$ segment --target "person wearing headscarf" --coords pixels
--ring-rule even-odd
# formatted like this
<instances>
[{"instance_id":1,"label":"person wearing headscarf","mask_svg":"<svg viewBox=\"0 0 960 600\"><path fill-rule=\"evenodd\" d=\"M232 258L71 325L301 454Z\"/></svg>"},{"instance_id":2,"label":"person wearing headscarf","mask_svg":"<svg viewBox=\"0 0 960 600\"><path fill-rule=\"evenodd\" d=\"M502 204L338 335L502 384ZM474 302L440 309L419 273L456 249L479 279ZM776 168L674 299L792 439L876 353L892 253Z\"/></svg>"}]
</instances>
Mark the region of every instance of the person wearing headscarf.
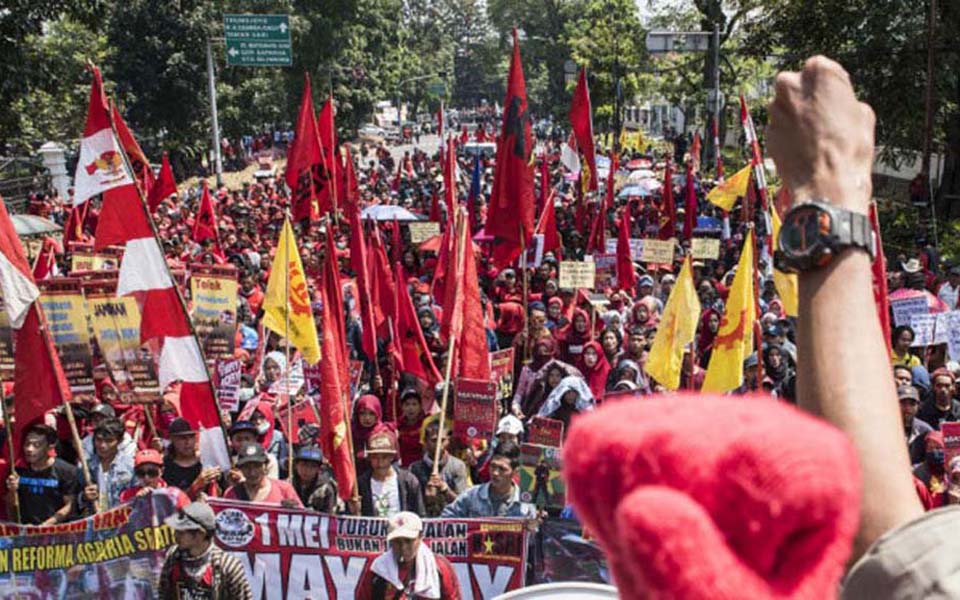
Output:
<instances>
[{"instance_id":1,"label":"person wearing headscarf","mask_svg":"<svg viewBox=\"0 0 960 600\"><path fill-rule=\"evenodd\" d=\"M931 508L936 508L945 505L944 497L948 487L948 483L945 473L945 444L942 432L938 431L932 431L926 434L925 443L925 453L924 460L913 467L913 475L922 482L931 495Z\"/></svg>"},{"instance_id":2,"label":"person wearing headscarf","mask_svg":"<svg viewBox=\"0 0 960 600\"><path fill-rule=\"evenodd\" d=\"M768 379L774 393L780 396L780 389L784 382L791 373L788 359L779 344L768 343L763 346L764 377Z\"/></svg>"},{"instance_id":3,"label":"person wearing headscarf","mask_svg":"<svg viewBox=\"0 0 960 600\"><path fill-rule=\"evenodd\" d=\"M622 382L629 382L631 385L627 388L645 394L650 393L650 387L641 367L637 362L629 359L621 359L617 364L616 369L612 371L608 378L606 389L611 390L617 389L618 384Z\"/></svg>"},{"instance_id":4,"label":"person wearing headscarf","mask_svg":"<svg viewBox=\"0 0 960 600\"><path fill-rule=\"evenodd\" d=\"M696 344L700 367L706 368L709 362L713 347L714 341L718 332L722 316L719 311L712 308L707 308L701 315L698 329L697 346Z\"/></svg>"},{"instance_id":5,"label":"person wearing headscarf","mask_svg":"<svg viewBox=\"0 0 960 600\"><path fill-rule=\"evenodd\" d=\"M355 405L353 418L351 423L352 427L353 446L356 457L357 472L361 472L369 466L366 460L366 448L369 437L376 431L383 428L393 429L393 424L388 425L383 422L382 405L378 397L371 394L366 394L359 397Z\"/></svg>"},{"instance_id":6,"label":"person wearing headscarf","mask_svg":"<svg viewBox=\"0 0 960 600\"><path fill-rule=\"evenodd\" d=\"M501 302L499 305L499 317L496 329L497 338L499 347L503 348L507 348L511 346L514 338L523 328L524 318L524 310L522 304L515 302Z\"/></svg>"},{"instance_id":7,"label":"person wearing headscarf","mask_svg":"<svg viewBox=\"0 0 960 600\"><path fill-rule=\"evenodd\" d=\"M534 345L531 361L522 367L515 389L513 404L519 406L535 382L538 372L550 361L557 355L557 344L555 340L552 336L546 335L539 338Z\"/></svg>"},{"instance_id":8,"label":"person wearing headscarf","mask_svg":"<svg viewBox=\"0 0 960 600\"><path fill-rule=\"evenodd\" d=\"M569 431L573 417L594 409L596 402L591 390L583 378L576 376L569 376L564 378L550 394L538 413L538 416L556 419L564 423L564 438Z\"/></svg>"},{"instance_id":9,"label":"person wearing headscarf","mask_svg":"<svg viewBox=\"0 0 960 600\"><path fill-rule=\"evenodd\" d=\"M559 339L569 323L569 320L563 315L563 300L558 296L554 296L548 299L546 306L547 308L547 321L546 325L553 335Z\"/></svg>"},{"instance_id":10,"label":"person wearing headscarf","mask_svg":"<svg viewBox=\"0 0 960 600\"><path fill-rule=\"evenodd\" d=\"M575 367L557 359L553 359L546 363L535 375L534 382L518 404L512 403L513 414L523 418L536 415L548 396L564 377L571 376L582 376L581 372Z\"/></svg>"},{"instance_id":11,"label":"person wearing headscarf","mask_svg":"<svg viewBox=\"0 0 960 600\"><path fill-rule=\"evenodd\" d=\"M400 393L400 415L397 425L399 452L402 467L407 467L423 457L422 426L427 416L423 408L420 391L413 387L408 387Z\"/></svg>"},{"instance_id":12,"label":"person wearing headscarf","mask_svg":"<svg viewBox=\"0 0 960 600\"><path fill-rule=\"evenodd\" d=\"M634 305L631 312L633 323L642 325L647 329L656 328L659 324L661 312L659 304L657 300L654 296L648 295L639 299Z\"/></svg>"},{"instance_id":13,"label":"person wearing headscarf","mask_svg":"<svg viewBox=\"0 0 960 600\"><path fill-rule=\"evenodd\" d=\"M583 370L582 353L585 345L592 340L592 336L589 330L589 317L587 312L580 308L575 308L573 314L570 325L562 336L560 357L565 362L571 364L579 369Z\"/></svg>"},{"instance_id":14,"label":"person wearing headscarf","mask_svg":"<svg viewBox=\"0 0 960 600\"><path fill-rule=\"evenodd\" d=\"M250 420L257 428L257 440L267 453L277 458L281 478L286 476L288 465L288 445L284 435L276 426L273 403L265 399L260 399L250 415Z\"/></svg>"},{"instance_id":15,"label":"person wearing headscarf","mask_svg":"<svg viewBox=\"0 0 960 600\"><path fill-rule=\"evenodd\" d=\"M621 313L615 310L614 310L608 310L602 314L601 318L604 324L605 329L612 329L617 331L622 339L624 333Z\"/></svg>"},{"instance_id":16,"label":"person wearing headscarf","mask_svg":"<svg viewBox=\"0 0 960 600\"><path fill-rule=\"evenodd\" d=\"M582 370L585 381L591 392L591 397L598 400L602 400L611 368L608 360L599 342L591 341L585 345L582 359L584 367Z\"/></svg>"}]
</instances>

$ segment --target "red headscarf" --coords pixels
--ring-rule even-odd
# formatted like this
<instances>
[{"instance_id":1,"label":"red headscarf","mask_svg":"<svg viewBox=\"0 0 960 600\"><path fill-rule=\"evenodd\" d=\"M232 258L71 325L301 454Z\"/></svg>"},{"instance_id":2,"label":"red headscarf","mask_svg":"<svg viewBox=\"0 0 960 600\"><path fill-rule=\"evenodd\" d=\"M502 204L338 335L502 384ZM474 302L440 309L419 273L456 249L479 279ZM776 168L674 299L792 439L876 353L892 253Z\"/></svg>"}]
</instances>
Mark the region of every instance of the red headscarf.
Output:
<instances>
[{"instance_id":1,"label":"red headscarf","mask_svg":"<svg viewBox=\"0 0 960 600\"><path fill-rule=\"evenodd\" d=\"M598 358L596 363L592 368L586 365L585 361L581 360L583 364L583 374L590 389L594 397L597 402L601 401L604 396L607 379L611 368L600 343L596 341L589 341L584 348L584 355L588 349L593 348L597 354Z\"/></svg>"},{"instance_id":2,"label":"red headscarf","mask_svg":"<svg viewBox=\"0 0 960 600\"><path fill-rule=\"evenodd\" d=\"M354 446L355 451L360 452L366 445L368 439L371 434L382 422L382 406L378 397L372 394L361 395L357 401L354 412L352 427ZM365 427L360 424L358 416L361 410L373 412L376 416L376 423L370 427Z\"/></svg>"},{"instance_id":3,"label":"red headscarf","mask_svg":"<svg viewBox=\"0 0 960 600\"><path fill-rule=\"evenodd\" d=\"M508 335L519 333L523 327L524 315L523 306L515 302L504 302L500 304L500 317L497 326L497 331L503 334Z\"/></svg>"}]
</instances>

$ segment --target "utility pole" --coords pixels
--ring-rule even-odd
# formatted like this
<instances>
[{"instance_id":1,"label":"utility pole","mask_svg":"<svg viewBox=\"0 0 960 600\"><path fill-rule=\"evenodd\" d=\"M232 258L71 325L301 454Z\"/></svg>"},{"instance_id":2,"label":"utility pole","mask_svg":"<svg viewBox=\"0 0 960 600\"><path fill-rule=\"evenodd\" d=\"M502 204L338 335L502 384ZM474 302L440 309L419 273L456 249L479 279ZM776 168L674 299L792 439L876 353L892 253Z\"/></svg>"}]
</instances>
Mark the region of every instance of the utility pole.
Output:
<instances>
[{"instance_id":1,"label":"utility pole","mask_svg":"<svg viewBox=\"0 0 960 600\"><path fill-rule=\"evenodd\" d=\"M714 92L713 115L713 121L718 137L720 129L720 107L721 103L720 88L720 67L719 63L720 53L720 28L719 23L715 23L713 31L713 58ZM712 145L715 153L720 153L720 147L718 144ZM713 164L717 164L717 157L713 156ZM704 144L704 149L709 145Z\"/></svg>"},{"instance_id":2,"label":"utility pole","mask_svg":"<svg viewBox=\"0 0 960 600\"><path fill-rule=\"evenodd\" d=\"M934 113L934 72L937 0L929 0L929 10L927 28L927 60L925 94L925 113L921 171L925 193L927 193L933 229L934 243L937 244L936 204L933 186L930 177L930 166L932 150L932 142Z\"/></svg>"},{"instance_id":3,"label":"utility pole","mask_svg":"<svg viewBox=\"0 0 960 600\"><path fill-rule=\"evenodd\" d=\"M217 186L223 186L221 148L217 109L214 66L210 38L206 39L206 55L208 82L208 87L211 115L213 152Z\"/></svg>"}]
</instances>

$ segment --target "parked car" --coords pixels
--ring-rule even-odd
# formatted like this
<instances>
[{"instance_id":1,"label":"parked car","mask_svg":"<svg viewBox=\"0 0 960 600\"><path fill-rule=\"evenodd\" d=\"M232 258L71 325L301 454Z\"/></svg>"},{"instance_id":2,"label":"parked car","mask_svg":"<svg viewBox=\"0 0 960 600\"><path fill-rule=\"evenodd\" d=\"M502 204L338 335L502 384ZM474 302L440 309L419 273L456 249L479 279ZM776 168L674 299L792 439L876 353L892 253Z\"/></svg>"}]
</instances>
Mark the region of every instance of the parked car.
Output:
<instances>
[{"instance_id":1,"label":"parked car","mask_svg":"<svg viewBox=\"0 0 960 600\"><path fill-rule=\"evenodd\" d=\"M378 138L382 139L387 136L387 132L382 128L373 124L367 124L358 129L358 136L362 138Z\"/></svg>"}]
</instances>

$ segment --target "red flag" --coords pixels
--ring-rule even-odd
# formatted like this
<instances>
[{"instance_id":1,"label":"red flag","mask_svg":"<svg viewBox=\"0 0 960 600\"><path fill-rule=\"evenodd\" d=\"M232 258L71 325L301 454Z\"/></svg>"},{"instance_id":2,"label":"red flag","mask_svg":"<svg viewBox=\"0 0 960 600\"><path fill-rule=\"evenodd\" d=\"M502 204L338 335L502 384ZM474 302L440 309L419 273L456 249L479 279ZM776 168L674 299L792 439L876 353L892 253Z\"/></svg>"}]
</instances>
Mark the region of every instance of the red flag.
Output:
<instances>
[{"instance_id":1,"label":"red flag","mask_svg":"<svg viewBox=\"0 0 960 600\"><path fill-rule=\"evenodd\" d=\"M587 246L588 251L603 253L606 251L605 243L607 219L608 210L613 207L614 197L614 182L615 175L619 167L619 158L615 153L612 157L604 198L601 200L599 209L593 224Z\"/></svg>"},{"instance_id":2,"label":"red flag","mask_svg":"<svg viewBox=\"0 0 960 600\"><path fill-rule=\"evenodd\" d=\"M116 128L117 137L129 160L137 182L144 194L148 194L155 183L155 176L148 160L115 105L111 101L110 106L113 120Z\"/></svg>"},{"instance_id":3,"label":"red flag","mask_svg":"<svg viewBox=\"0 0 960 600\"><path fill-rule=\"evenodd\" d=\"M343 200L342 205L348 219L351 219L351 213L357 213L359 219L360 206L359 205L360 198L359 185L357 181L352 155L348 150L343 157L342 178L342 195Z\"/></svg>"},{"instance_id":4,"label":"red flag","mask_svg":"<svg viewBox=\"0 0 960 600\"><path fill-rule=\"evenodd\" d=\"M324 311L329 301L332 316L330 321L325 319L323 324L325 328L332 328L337 340L337 353L335 359L340 372L340 381L345 384L349 384L348 356L344 306L342 286L333 234L326 237L326 245L325 260L326 268L322 270L324 293Z\"/></svg>"},{"instance_id":5,"label":"red flag","mask_svg":"<svg viewBox=\"0 0 960 600\"><path fill-rule=\"evenodd\" d=\"M550 195L550 182L547 158L546 154L542 154L540 162L540 194L538 198L538 213L543 211L547 200Z\"/></svg>"},{"instance_id":6,"label":"red flag","mask_svg":"<svg viewBox=\"0 0 960 600\"><path fill-rule=\"evenodd\" d=\"M328 198L327 188L329 179L325 161L314 115L311 86L309 76L305 74L305 84L297 121L295 137L289 148L287 166L285 174L286 183L291 190L291 205L294 220L299 221L306 219L312 221L318 219L321 214L329 208L329 203L321 207L321 198Z\"/></svg>"},{"instance_id":7,"label":"red flag","mask_svg":"<svg viewBox=\"0 0 960 600\"><path fill-rule=\"evenodd\" d=\"M64 251L53 237L49 237L44 238L41 250L36 260L33 271L33 276L36 281L44 280L49 277L56 277L60 275L56 260L58 255Z\"/></svg>"},{"instance_id":8,"label":"red flag","mask_svg":"<svg viewBox=\"0 0 960 600\"><path fill-rule=\"evenodd\" d=\"M159 175L155 183L150 189L148 197L148 203L151 213L155 211L162 201L171 195L177 193L177 186L167 153L163 152L162 159Z\"/></svg>"},{"instance_id":9,"label":"red flag","mask_svg":"<svg viewBox=\"0 0 960 600\"><path fill-rule=\"evenodd\" d=\"M201 198L192 233L193 241L199 244L206 240L210 239L214 240L214 255L222 262L225 258L220 242L215 209L209 191L207 181L203 179Z\"/></svg>"},{"instance_id":10,"label":"red flag","mask_svg":"<svg viewBox=\"0 0 960 600\"><path fill-rule=\"evenodd\" d=\"M638 279L633 264L630 245L631 219L631 204L629 201L624 208L618 233L617 250L617 277L619 288L632 293L636 286Z\"/></svg>"},{"instance_id":11,"label":"red flag","mask_svg":"<svg viewBox=\"0 0 960 600\"><path fill-rule=\"evenodd\" d=\"M886 272L886 260L883 248L877 212L875 204L871 203L869 214L875 242L875 258L871 266L873 282L873 287L877 313L880 321L884 339L890 339L891 332L890 327L890 316L889 301Z\"/></svg>"},{"instance_id":12,"label":"red flag","mask_svg":"<svg viewBox=\"0 0 960 600\"><path fill-rule=\"evenodd\" d=\"M456 175L457 167L457 161L455 149L452 140L447 140L446 145L446 149L441 153L443 157L443 166L442 171L444 186L444 200L447 208L448 222L452 223L453 217L457 203Z\"/></svg>"},{"instance_id":13,"label":"red flag","mask_svg":"<svg viewBox=\"0 0 960 600\"><path fill-rule=\"evenodd\" d=\"M334 111L332 96L328 96L317 117L317 127L327 172L335 175L320 202L321 206L338 207L342 196L342 190L338 189L336 182L342 179L342 172L343 166L337 159L339 152L335 126Z\"/></svg>"},{"instance_id":14,"label":"red flag","mask_svg":"<svg viewBox=\"0 0 960 600\"><path fill-rule=\"evenodd\" d=\"M666 164L664 176L664 181L662 189L662 201L660 221L660 227L658 237L662 240L666 240L676 236L676 212L673 194L672 166L669 159Z\"/></svg>"},{"instance_id":15,"label":"red flag","mask_svg":"<svg viewBox=\"0 0 960 600\"><path fill-rule=\"evenodd\" d=\"M458 280L463 290L461 296L463 304L462 309L462 330L459 342L459 377L487 381L491 379L489 355L477 270L476 259L474 255L472 242L467 228L464 243L462 264L464 277ZM463 227L468 228L468 223L464 222Z\"/></svg>"},{"instance_id":16,"label":"red flag","mask_svg":"<svg viewBox=\"0 0 960 600\"><path fill-rule=\"evenodd\" d=\"M398 314L397 331L404 370L434 385L443 379L433 361L421 329L419 323L414 306L406 285L398 281L397 289L398 307ZM401 277L400 263L396 263L395 267L397 280Z\"/></svg>"},{"instance_id":17,"label":"red flag","mask_svg":"<svg viewBox=\"0 0 960 600\"><path fill-rule=\"evenodd\" d=\"M398 323L397 290L400 286L405 286L406 282L398 278L395 282L393 271L388 260L378 227L375 223L371 229L371 246L367 256L368 268L371 284L371 292L374 297L373 308L379 336L384 339L395 339L395 329Z\"/></svg>"},{"instance_id":18,"label":"red flag","mask_svg":"<svg viewBox=\"0 0 960 600\"><path fill-rule=\"evenodd\" d=\"M692 164L688 162L686 171L685 190L685 203L684 207L685 213L683 236L687 240L693 239L693 231L695 227L697 215L697 201L694 184L694 177Z\"/></svg>"},{"instance_id":19,"label":"red flag","mask_svg":"<svg viewBox=\"0 0 960 600\"><path fill-rule=\"evenodd\" d=\"M374 316L373 304L374 296L370 290L370 281L367 266L367 251L365 237L360 219L359 211L349 211L351 233L349 242L351 267L355 274L358 289L363 350L370 361L375 363L377 359L377 331Z\"/></svg>"},{"instance_id":20,"label":"red flag","mask_svg":"<svg viewBox=\"0 0 960 600\"><path fill-rule=\"evenodd\" d=\"M71 242L80 242L85 241L83 226L89 204L85 203L80 205L74 205L70 212L68 219L64 227L63 240L63 245L68 248Z\"/></svg>"},{"instance_id":21,"label":"red flag","mask_svg":"<svg viewBox=\"0 0 960 600\"><path fill-rule=\"evenodd\" d=\"M557 228L554 201L554 195L552 192L545 202L541 216L537 224L536 233L542 235L544 240L543 251L547 252L561 249L561 243Z\"/></svg>"},{"instance_id":22,"label":"red flag","mask_svg":"<svg viewBox=\"0 0 960 600\"><path fill-rule=\"evenodd\" d=\"M591 105L586 76L585 68L581 68L577 85L570 108L569 117L573 132L576 138L577 144L585 160L589 172L590 181L586 183L588 191L596 191L598 187L598 181L596 171L596 167Z\"/></svg>"},{"instance_id":23,"label":"red flag","mask_svg":"<svg viewBox=\"0 0 960 600\"><path fill-rule=\"evenodd\" d=\"M503 112L503 119L497 150L494 183L489 204L489 213L485 228L487 234L495 237L493 260L498 267L505 267L518 257L522 243L529 245L534 227L534 208L533 175L530 163L532 149L531 126L516 29L513 33L514 42Z\"/></svg>"},{"instance_id":24,"label":"red flag","mask_svg":"<svg viewBox=\"0 0 960 600\"><path fill-rule=\"evenodd\" d=\"M442 217L439 204L438 194L436 186L432 186L431 203L429 218L431 221L439 223Z\"/></svg>"}]
</instances>

